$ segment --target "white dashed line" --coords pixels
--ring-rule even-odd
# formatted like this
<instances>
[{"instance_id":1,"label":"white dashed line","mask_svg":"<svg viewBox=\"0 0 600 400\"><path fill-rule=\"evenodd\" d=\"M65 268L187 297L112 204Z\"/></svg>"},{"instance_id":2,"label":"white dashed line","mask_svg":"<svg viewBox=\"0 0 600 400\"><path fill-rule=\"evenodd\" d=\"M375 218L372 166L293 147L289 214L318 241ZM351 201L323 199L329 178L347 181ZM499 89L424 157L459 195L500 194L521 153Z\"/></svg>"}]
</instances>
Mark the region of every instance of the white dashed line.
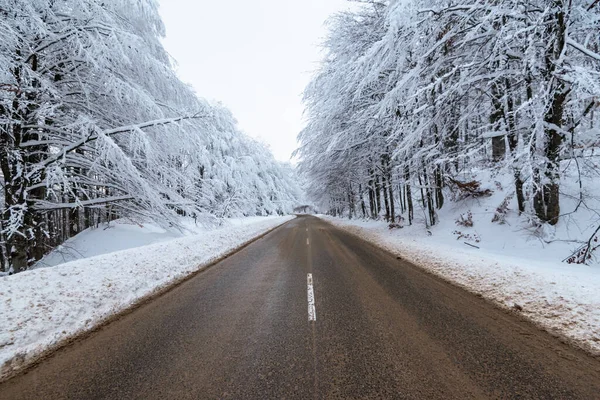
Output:
<instances>
[{"instance_id":1,"label":"white dashed line","mask_svg":"<svg viewBox=\"0 0 600 400\"><path fill-rule=\"evenodd\" d=\"M308 320L311 321L316 321L316 316L315 299L313 287L313 281L312 274L308 274L307 279L307 284L308 290L307 288L308 308Z\"/></svg>"},{"instance_id":2,"label":"white dashed line","mask_svg":"<svg viewBox=\"0 0 600 400\"><path fill-rule=\"evenodd\" d=\"M306 244L309 245L310 244L309 239L308 237L306 240Z\"/></svg>"}]
</instances>

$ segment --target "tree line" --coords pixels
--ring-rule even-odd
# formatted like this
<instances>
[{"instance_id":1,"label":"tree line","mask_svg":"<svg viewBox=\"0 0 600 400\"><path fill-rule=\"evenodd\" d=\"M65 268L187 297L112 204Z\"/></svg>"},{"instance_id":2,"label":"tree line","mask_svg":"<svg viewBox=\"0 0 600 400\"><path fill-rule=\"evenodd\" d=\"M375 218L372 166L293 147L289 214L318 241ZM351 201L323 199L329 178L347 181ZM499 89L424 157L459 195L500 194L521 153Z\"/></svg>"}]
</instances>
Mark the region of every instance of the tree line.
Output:
<instances>
[{"instance_id":1,"label":"tree line","mask_svg":"<svg viewBox=\"0 0 600 400\"><path fill-rule=\"evenodd\" d=\"M225 217L290 213L300 194L293 169L276 161L266 147L241 133L231 113L220 104L212 104L200 98L176 76L171 59L160 42L165 33L155 0L126 0L113 2L90 0L0 0L0 184L0 266L3 271L17 272L27 269L51 249L86 228L124 216L147 217L169 227L181 227L181 216L193 217L198 223L213 224Z\"/></svg>"},{"instance_id":2,"label":"tree line","mask_svg":"<svg viewBox=\"0 0 600 400\"><path fill-rule=\"evenodd\" d=\"M434 225L449 195L462 198L486 195L480 182L471 178L476 170L487 170L512 176L513 186L505 205L514 199L515 207L534 224L557 224L566 211L560 209L562 165L566 162L576 163L580 173L598 180L597 148L600 144L599 124L600 88L600 2L595 0L407 0L397 1L363 0L350 11L338 14L329 21L329 33L324 43L326 54L321 66L305 91L308 124L299 136L300 171L311 181L310 194L330 214L381 218L394 222L399 218L413 224L417 210L422 211L426 225Z\"/></svg>"}]
</instances>

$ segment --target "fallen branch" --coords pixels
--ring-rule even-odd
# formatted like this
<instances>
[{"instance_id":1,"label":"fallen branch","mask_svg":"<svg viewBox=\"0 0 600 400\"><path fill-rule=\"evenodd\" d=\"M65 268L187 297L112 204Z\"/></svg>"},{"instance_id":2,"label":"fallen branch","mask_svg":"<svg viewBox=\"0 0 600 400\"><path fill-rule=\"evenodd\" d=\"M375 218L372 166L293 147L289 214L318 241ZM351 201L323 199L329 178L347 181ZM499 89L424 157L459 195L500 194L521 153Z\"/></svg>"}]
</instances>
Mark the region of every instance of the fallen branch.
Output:
<instances>
[{"instance_id":1,"label":"fallen branch","mask_svg":"<svg viewBox=\"0 0 600 400\"><path fill-rule=\"evenodd\" d=\"M596 250L600 248L598 233L600 232L600 225L589 238L587 242L575 250L570 256L562 261L571 264L586 264L588 260L592 259L592 253Z\"/></svg>"},{"instance_id":2,"label":"fallen branch","mask_svg":"<svg viewBox=\"0 0 600 400\"><path fill-rule=\"evenodd\" d=\"M469 198L473 198L488 197L493 194L492 190L488 189L482 189L480 182L475 180L471 181L464 182L454 179L450 177L446 177L447 184L454 196L455 200L463 200Z\"/></svg>"}]
</instances>

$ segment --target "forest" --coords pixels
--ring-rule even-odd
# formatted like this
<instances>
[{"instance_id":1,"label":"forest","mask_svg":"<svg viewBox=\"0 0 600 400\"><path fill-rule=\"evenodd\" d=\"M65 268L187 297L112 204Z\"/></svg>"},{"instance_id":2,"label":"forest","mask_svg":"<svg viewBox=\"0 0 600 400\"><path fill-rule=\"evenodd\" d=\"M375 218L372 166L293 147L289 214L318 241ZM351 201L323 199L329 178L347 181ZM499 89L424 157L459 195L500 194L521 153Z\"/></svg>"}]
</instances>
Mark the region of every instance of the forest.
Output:
<instances>
[{"instance_id":1,"label":"forest","mask_svg":"<svg viewBox=\"0 0 600 400\"><path fill-rule=\"evenodd\" d=\"M427 228L439 224L439 210L451 203L488 197L504 177L511 183L504 200L496 205L493 222L503 223L507 213L516 213L530 226L549 230L584 209L590 213L595 228L569 261L585 263L597 247L600 227L600 211L595 203L598 198L600 129L600 0L399 0L395 1L363 0L351 11L340 13L329 22L329 33L324 42L325 60L305 91L308 124L299 136L300 172L310 182L309 193L323 211L333 215L387 220L391 227L418 223ZM567 199L575 206L560 208ZM576 190L566 190L566 182Z\"/></svg>"},{"instance_id":2,"label":"forest","mask_svg":"<svg viewBox=\"0 0 600 400\"><path fill-rule=\"evenodd\" d=\"M192 218L199 224L214 224L226 217L280 214L291 212L301 194L293 168L276 161L266 146L248 137L240 131L232 114L221 104L204 100L178 78L174 68L175 64L160 42L165 32L155 0L98 1L94 0L0 0L0 184L0 271L15 272L26 270L52 249L83 230L125 216L151 219L165 226L178 227L182 216Z\"/></svg>"}]
</instances>

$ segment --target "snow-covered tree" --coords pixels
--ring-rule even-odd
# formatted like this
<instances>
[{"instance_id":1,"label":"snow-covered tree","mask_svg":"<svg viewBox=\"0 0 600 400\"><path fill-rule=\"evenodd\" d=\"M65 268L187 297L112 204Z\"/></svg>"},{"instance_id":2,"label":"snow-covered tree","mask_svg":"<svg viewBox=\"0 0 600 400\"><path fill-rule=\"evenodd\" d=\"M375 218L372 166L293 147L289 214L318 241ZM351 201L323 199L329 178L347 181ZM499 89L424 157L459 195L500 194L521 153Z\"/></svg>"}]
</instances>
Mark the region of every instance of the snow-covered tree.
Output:
<instances>
[{"instance_id":1,"label":"snow-covered tree","mask_svg":"<svg viewBox=\"0 0 600 400\"><path fill-rule=\"evenodd\" d=\"M24 270L54 246L85 228L121 215L134 213L151 217L166 225L179 225L178 215L194 216L199 222L207 223L228 215L285 212L292 209L296 194L292 179L280 175L284 169L265 151L248 151L256 143L239 132L229 111L200 99L174 73L171 60L160 43L164 30L155 0L126 0L115 2L91 0L0 0L0 164L3 180L3 200L0 223L1 261L4 270ZM245 164L230 161L245 157L249 159ZM228 206L222 206L228 197L236 199ZM265 208L261 197L270 199ZM268 171L260 170L263 162Z\"/></svg>"},{"instance_id":2,"label":"snow-covered tree","mask_svg":"<svg viewBox=\"0 0 600 400\"><path fill-rule=\"evenodd\" d=\"M518 209L540 223L556 224L560 217L560 161L576 156L574 150L598 144L598 109L600 61L600 3L592 0L517 1L513 0L399 0L386 2L361 2L362 6L333 18L325 48L327 52L322 65L305 92L308 125L300 135L301 172L313 182L313 197L333 213L355 214L357 209L367 216L394 221L396 209L412 223L415 206L422 209L429 225L437 222L437 209L444 207L446 189L474 190L476 182L462 182L456 177L475 166L505 171L513 175Z\"/></svg>"}]
</instances>

